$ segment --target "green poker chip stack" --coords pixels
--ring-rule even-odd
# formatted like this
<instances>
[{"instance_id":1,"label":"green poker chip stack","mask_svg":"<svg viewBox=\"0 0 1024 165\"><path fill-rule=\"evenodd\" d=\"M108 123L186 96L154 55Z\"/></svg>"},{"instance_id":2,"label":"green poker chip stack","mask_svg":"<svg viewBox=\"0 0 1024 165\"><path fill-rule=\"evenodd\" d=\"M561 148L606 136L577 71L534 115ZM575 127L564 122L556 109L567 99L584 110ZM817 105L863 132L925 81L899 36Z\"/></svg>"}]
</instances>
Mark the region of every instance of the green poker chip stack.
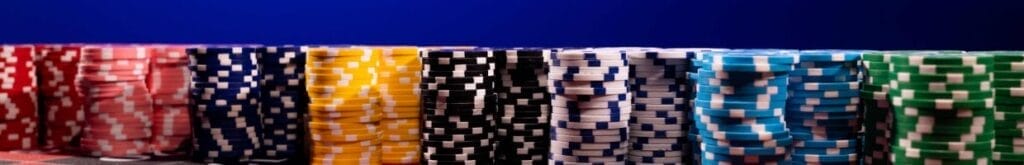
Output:
<instances>
[{"instance_id":1,"label":"green poker chip stack","mask_svg":"<svg viewBox=\"0 0 1024 165\"><path fill-rule=\"evenodd\" d=\"M993 160L994 164L1024 164L1024 130L1024 97L1024 51L989 51L980 53L991 54L994 58L993 80L992 85L996 107L994 116L995 140L993 150Z\"/></svg>"},{"instance_id":2,"label":"green poker chip stack","mask_svg":"<svg viewBox=\"0 0 1024 165\"><path fill-rule=\"evenodd\" d=\"M862 54L862 68L863 79L861 85L861 111L863 131L861 143L861 155L863 164L878 165L888 165L892 164L890 158L892 138L892 130L893 116L888 94L890 86L889 81L889 66L890 54L879 51L867 51Z\"/></svg>"},{"instance_id":3,"label":"green poker chip stack","mask_svg":"<svg viewBox=\"0 0 1024 165\"><path fill-rule=\"evenodd\" d=\"M995 104L1001 102L993 92L992 84L995 64L998 58L987 53L968 53L957 51L902 51L900 52L888 52L889 65L888 72L890 88L887 92L892 105L893 114L891 159L894 164L991 164L998 156L990 146L999 146L995 142L999 134L996 130L999 117ZM1013 77L1017 74L1002 74ZM1022 101L1024 101L1024 89L1022 91Z\"/></svg>"}]
</instances>

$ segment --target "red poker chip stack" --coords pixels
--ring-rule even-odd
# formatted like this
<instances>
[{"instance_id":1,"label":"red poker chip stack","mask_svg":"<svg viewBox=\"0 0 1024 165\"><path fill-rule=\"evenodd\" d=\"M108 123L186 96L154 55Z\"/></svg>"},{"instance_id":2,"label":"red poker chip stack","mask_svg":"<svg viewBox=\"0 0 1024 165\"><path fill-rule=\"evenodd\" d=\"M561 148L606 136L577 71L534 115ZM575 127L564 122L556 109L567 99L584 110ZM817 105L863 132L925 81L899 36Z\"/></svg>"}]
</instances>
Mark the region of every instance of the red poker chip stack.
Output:
<instances>
[{"instance_id":1,"label":"red poker chip stack","mask_svg":"<svg viewBox=\"0 0 1024 165\"><path fill-rule=\"evenodd\" d=\"M87 154L94 156L121 158L146 158L146 154L150 153L150 143L152 122L153 102L146 84L146 76L149 71L149 61L148 52L145 47L125 45L109 45L105 46L83 46L78 78L77 78L79 89L82 93L85 101L85 125L81 141L81 146Z\"/></svg>"},{"instance_id":2,"label":"red poker chip stack","mask_svg":"<svg viewBox=\"0 0 1024 165\"><path fill-rule=\"evenodd\" d=\"M34 60L35 56L34 46L30 45L2 45L0 48L0 135L4 135L0 140L0 150L4 151L11 150L19 150L34 149L36 146L36 128L38 117L36 94L36 81Z\"/></svg>"},{"instance_id":3,"label":"red poker chip stack","mask_svg":"<svg viewBox=\"0 0 1024 165\"><path fill-rule=\"evenodd\" d=\"M73 138L81 132L82 126L84 119L84 111L82 107L82 97L74 83L76 75L78 74L78 66L81 50L81 45L39 45L35 47L39 55L39 59L38 64L40 67L37 72L40 77L39 86L39 95L40 109L44 121L43 140L43 149L50 150L62 150L67 151L74 148L71 145Z\"/></svg>"},{"instance_id":4,"label":"red poker chip stack","mask_svg":"<svg viewBox=\"0 0 1024 165\"><path fill-rule=\"evenodd\" d=\"M151 131L153 135L151 142L154 154L160 156L180 155L184 154L185 148L191 143L187 143L191 135L190 122L190 118L188 108L189 101L190 71L187 66L189 62L185 51L186 47L177 45L155 45L149 46L150 64L150 71L147 79L147 83L153 102L153 114L152 118L153 124Z\"/></svg>"}]
</instances>

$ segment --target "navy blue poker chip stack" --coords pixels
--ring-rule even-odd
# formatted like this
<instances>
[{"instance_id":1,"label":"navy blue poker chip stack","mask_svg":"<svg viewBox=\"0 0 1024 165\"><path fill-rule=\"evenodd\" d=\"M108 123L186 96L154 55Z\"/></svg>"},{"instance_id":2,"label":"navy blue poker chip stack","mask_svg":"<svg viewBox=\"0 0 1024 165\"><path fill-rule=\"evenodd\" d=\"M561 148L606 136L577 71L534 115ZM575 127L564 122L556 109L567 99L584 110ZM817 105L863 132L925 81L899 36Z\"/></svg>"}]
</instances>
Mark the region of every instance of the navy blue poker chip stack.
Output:
<instances>
[{"instance_id":1,"label":"navy blue poker chip stack","mask_svg":"<svg viewBox=\"0 0 1024 165\"><path fill-rule=\"evenodd\" d=\"M190 62L189 68L192 76L192 87L190 94L193 131L193 143L192 156L193 160L203 162L229 164L248 162L260 146L261 126L261 118L259 110L260 87L258 82L261 78L259 73L255 47L204 46L186 49Z\"/></svg>"},{"instance_id":2,"label":"navy blue poker chip stack","mask_svg":"<svg viewBox=\"0 0 1024 165\"><path fill-rule=\"evenodd\" d=\"M629 60L630 72L630 88L633 98L633 110L630 114L629 124L630 148L627 164L675 164L685 162L691 162L691 146L687 138L690 120L690 102L687 97L691 93L690 84L687 78L687 71L694 52L681 49L642 49L626 51Z\"/></svg>"},{"instance_id":3,"label":"navy blue poker chip stack","mask_svg":"<svg viewBox=\"0 0 1024 165\"><path fill-rule=\"evenodd\" d=\"M794 70L790 72L789 99L785 114L787 126L792 132L794 144L788 162L792 164L857 164L858 154L858 133L861 127L859 119L860 88L859 75L859 61L861 54L856 51L826 50L808 50L799 52L800 61Z\"/></svg>"},{"instance_id":4,"label":"navy blue poker chip stack","mask_svg":"<svg viewBox=\"0 0 1024 165\"><path fill-rule=\"evenodd\" d=\"M629 122L629 115L632 110L632 97L629 93L628 84L628 59L623 51L615 49L584 49L580 50L566 50L554 53L550 57L548 77L548 88L552 96L552 111L550 125L550 135L549 164L624 164L628 156Z\"/></svg>"},{"instance_id":5,"label":"navy blue poker chip stack","mask_svg":"<svg viewBox=\"0 0 1024 165\"><path fill-rule=\"evenodd\" d=\"M421 53L423 66L421 83L422 123L421 149L422 153L421 164L444 164L448 165L461 164L494 164L495 125L494 114L497 108L496 104L497 98L493 87L495 79L494 72L494 54L491 50L481 49L450 50L445 49L439 50L425 50Z\"/></svg>"},{"instance_id":6,"label":"navy blue poker chip stack","mask_svg":"<svg viewBox=\"0 0 1024 165\"><path fill-rule=\"evenodd\" d=\"M793 140L783 118L784 111L788 94L789 74L799 60L793 53L782 51L754 50L728 50L708 52L704 54L696 77L698 81L694 105L694 119L701 141L701 163L707 165L740 164L777 164L783 162Z\"/></svg>"},{"instance_id":7,"label":"navy blue poker chip stack","mask_svg":"<svg viewBox=\"0 0 1024 165\"><path fill-rule=\"evenodd\" d=\"M543 49L512 49L495 52L498 81L495 90L498 94L498 121L497 126L496 161L511 164L547 164L547 155L550 142L548 133L551 107L551 97L547 89L548 83L547 70L547 59L551 54L551 50Z\"/></svg>"},{"instance_id":8,"label":"navy blue poker chip stack","mask_svg":"<svg viewBox=\"0 0 1024 165\"><path fill-rule=\"evenodd\" d=\"M306 56L306 46L267 46L256 49L258 57L260 73L262 73L262 79L259 84L261 89L261 108L263 133L260 148L256 154L258 160L277 163L294 162L301 161L295 156L303 154L302 149L305 129L303 120L307 110L309 99L306 92L304 76Z\"/></svg>"}]
</instances>

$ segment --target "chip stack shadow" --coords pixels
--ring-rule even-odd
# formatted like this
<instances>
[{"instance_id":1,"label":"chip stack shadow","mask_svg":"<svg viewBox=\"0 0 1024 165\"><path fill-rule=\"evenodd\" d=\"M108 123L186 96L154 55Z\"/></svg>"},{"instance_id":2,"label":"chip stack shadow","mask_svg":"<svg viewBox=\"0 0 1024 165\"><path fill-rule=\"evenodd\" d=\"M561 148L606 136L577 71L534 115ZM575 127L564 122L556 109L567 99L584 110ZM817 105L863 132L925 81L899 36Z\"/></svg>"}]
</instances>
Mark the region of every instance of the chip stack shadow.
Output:
<instances>
[{"instance_id":1,"label":"chip stack shadow","mask_svg":"<svg viewBox=\"0 0 1024 165\"><path fill-rule=\"evenodd\" d=\"M789 97L786 107L785 117L787 125L793 136L794 145L790 154L788 163L793 164L858 164L858 137L861 126L859 118L858 106L860 102L860 91L858 61L861 55L859 51L827 50L805 50L799 52L799 62L794 70L790 72Z\"/></svg>"},{"instance_id":2,"label":"chip stack shadow","mask_svg":"<svg viewBox=\"0 0 1024 165\"><path fill-rule=\"evenodd\" d=\"M498 139L496 153L498 164L547 164L547 157L549 142L548 130L550 126L548 121L551 109L551 97L547 90L548 81L546 60L551 54L551 50L543 49L523 49L495 50L495 55L497 59L496 70L499 81L495 88L498 94L498 120L497 133Z\"/></svg>"},{"instance_id":3,"label":"chip stack shadow","mask_svg":"<svg viewBox=\"0 0 1024 165\"><path fill-rule=\"evenodd\" d=\"M617 164L624 164L628 156L629 120L629 115L632 110L632 97L629 93L628 84L628 60L623 50L615 49L575 49L553 53L550 57L548 77L548 88L552 96L552 107L550 135L549 163L556 164L596 163Z\"/></svg>"},{"instance_id":4,"label":"chip stack shadow","mask_svg":"<svg viewBox=\"0 0 1024 165\"><path fill-rule=\"evenodd\" d=\"M30 45L0 45L0 63L0 68L4 68L0 75L0 106L4 107L4 116L0 121L4 128L0 132L6 138L0 139L0 151L33 149L37 147L37 124L39 117L37 111L37 93L36 67L34 63L36 56L35 46Z\"/></svg>"},{"instance_id":5,"label":"chip stack shadow","mask_svg":"<svg viewBox=\"0 0 1024 165\"><path fill-rule=\"evenodd\" d=\"M192 77L192 88L189 95L191 100L193 145L192 152L192 160L210 163L242 163L250 161L260 145L261 127L261 117L259 111L260 88L258 82L260 78L255 48L251 46L200 46L186 49L190 61L189 67Z\"/></svg>"},{"instance_id":6,"label":"chip stack shadow","mask_svg":"<svg viewBox=\"0 0 1024 165\"><path fill-rule=\"evenodd\" d=\"M994 128L994 103L992 91L990 87L992 72L990 68L994 62L993 56L982 53L967 53L959 51L905 51L890 53L890 95L895 117L894 134L895 142L891 144L893 164L991 164L994 158L993 147L994 138L999 135Z\"/></svg>"},{"instance_id":7,"label":"chip stack shadow","mask_svg":"<svg viewBox=\"0 0 1024 165\"><path fill-rule=\"evenodd\" d=\"M495 124L493 114L496 110L496 96L493 89L494 79L494 56L492 50L480 49L464 49L450 50L442 49L440 50L424 50L421 54L423 66L422 81L420 87L422 91L422 127L421 146L423 155L421 164L493 164Z\"/></svg>"},{"instance_id":8,"label":"chip stack shadow","mask_svg":"<svg viewBox=\"0 0 1024 165\"><path fill-rule=\"evenodd\" d=\"M789 82L789 72L795 69L793 65L799 61L794 52L785 50L729 50L704 53L696 78L698 82L694 104L694 118L696 127L702 140L700 146L702 150L701 160L702 164L769 164L782 162L785 158L793 139L784 122L783 115L789 93L785 90Z\"/></svg>"},{"instance_id":9,"label":"chip stack shadow","mask_svg":"<svg viewBox=\"0 0 1024 165\"><path fill-rule=\"evenodd\" d=\"M304 77L307 46L267 46L256 49L261 76L260 85L260 113L262 117L262 126L263 130L261 146L255 156L257 161L266 161L272 163L299 163L301 159L294 159L299 155L304 154L302 150L305 130L304 118L309 102L305 87Z\"/></svg>"},{"instance_id":10,"label":"chip stack shadow","mask_svg":"<svg viewBox=\"0 0 1024 165\"><path fill-rule=\"evenodd\" d=\"M632 164L672 164L686 162L692 162L691 146L687 138L689 125L692 120L689 116L691 112L690 101L687 97L692 92L691 85L687 79L687 72L693 54L692 50L682 49L645 49L626 52L629 59L630 87L633 98L633 110L630 114L629 125L630 144L628 162Z\"/></svg>"},{"instance_id":11,"label":"chip stack shadow","mask_svg":"<svg viewBox=\"0 0 1024 165\"><path fill-rule=\"evenodd\" d=\"M383 118L378 106L379 94L376 88L378 75L376 69L378 65L380 55L368 48L358 47L319 47L310 49L307 53L306 71L307 91L310 97L309 114L309 129L312 145L311 164L381 164L379 121Z\"/></svg>"},{"instance_id":12,"label":"chip stack shadow","mask_svg":"<svg viewBox=\"0 0 1024 165\"><path fill-rule=\"evenodd\" d=\"M890 88L889 83L889 54L879 51L867 51L862 53L863 79L861 85L861 111L863 131L863 136L861 139L861 156L864 165L890 165L892 136L893 114L889 93Z\"/></svg>"},{"instance_id":13,"label":"chip stack shadow","mask_svg":"<svg viewBox=\"0 0 1024 165\"><path fill-rule=\"evenodd\" d=\"M995 107L994 125L997 136L994 142L993 160L994 164L1024 164L1024 145L1024 107L1024 51L995 51L991 52L981 52L993 55L995 59L993 74L993 78L992 87L994 91Z\"/></svg>"},{"instance_id":14,"label":"chip stack shadow","mask_svg":"<svg viewBox=\"0 0 1024 165\"><path fill-rule=\"evenodd\" d=\"M189 111L189 93L191 77L188 67L189 62L185 45L151 45L146 47L150 55L150 71L147 78L147 86L153 100L153 126L150 128L153 134L151 142L155 156L184 156L191 137L191 117Z\"/></svg>"},{"instance_id":15,"label":"chip stack shadow","mask_svg":"<svg viewBox=\"0 0 1024 165\"><path fill-rule=\"evenodd\" d=\"M420 134L420 91L419 86L422 67L418 54L418 47L380 47L373 51L382 51L379 69L379 89L381 96L381 106L383 117L380 123L382 129L381 134L382 164L416 164L420 162L419 138Z\"/></svg>"},{"instance_id":16,"label":"chip stack shadow","mask_svg":"<svg viewBox=\"0 0 1024 165\"><path fill-rule=\"evenodd\" d=\"M84 104L81 94L76 86L75 78L77 75L82 45L41 45L36 47L40 57L38 64L42 69L38 69L39 83L40 120L45 120L41 122L43 141L43 151L70 151L74 147L71 143L82 130L85 112L82 105ZM29 98L16 96L15 99ZM10 57L2 57L6 60ZM188 128L187 122L184 127Z\"/></svg>"}]
</instances>

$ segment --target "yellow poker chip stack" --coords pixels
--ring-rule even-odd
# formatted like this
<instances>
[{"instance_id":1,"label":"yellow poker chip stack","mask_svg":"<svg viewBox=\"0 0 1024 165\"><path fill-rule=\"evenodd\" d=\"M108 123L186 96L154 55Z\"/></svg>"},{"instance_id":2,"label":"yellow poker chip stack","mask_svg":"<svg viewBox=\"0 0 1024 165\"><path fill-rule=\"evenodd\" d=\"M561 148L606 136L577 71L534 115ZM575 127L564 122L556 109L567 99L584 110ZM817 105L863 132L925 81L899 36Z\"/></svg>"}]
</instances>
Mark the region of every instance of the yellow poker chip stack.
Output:
<instances>
[{"instance_id":1,"label":"yellow poker chip stack","mask_svg":"<svg viewBox=\"0 0 1024 165\"><path fill-rule=\"evenodd\" d=\"M379 54L368 48L333 48L323 47L310 49L307 54L306 73L307 90L310 96L309 115L310 119L309 128L311 142L312 164L338 164L342 165L357 164L381 164L381 142L380 135L383 129L378 125L383 117L380 107L380 94L377 89Z\"/></svg>"},{"instance_id":2,"label":"yellow poker chip stack","mask_svg":"<svg viewBox=\"0 0 1024 165\"><path fill-rule=\"evenodd\" d=\"M373 49L382 54L379 70L379 80L378 89L381 95L381 100L380 104L383 112L383 118L380 123L382 130L381 134L382 162L386 164L419 164L419 136L420 130L419 114L420 102L419 93L420 73L422 66L418 54L418 47L390 47Z\"/></svg>"}]
</instances>

